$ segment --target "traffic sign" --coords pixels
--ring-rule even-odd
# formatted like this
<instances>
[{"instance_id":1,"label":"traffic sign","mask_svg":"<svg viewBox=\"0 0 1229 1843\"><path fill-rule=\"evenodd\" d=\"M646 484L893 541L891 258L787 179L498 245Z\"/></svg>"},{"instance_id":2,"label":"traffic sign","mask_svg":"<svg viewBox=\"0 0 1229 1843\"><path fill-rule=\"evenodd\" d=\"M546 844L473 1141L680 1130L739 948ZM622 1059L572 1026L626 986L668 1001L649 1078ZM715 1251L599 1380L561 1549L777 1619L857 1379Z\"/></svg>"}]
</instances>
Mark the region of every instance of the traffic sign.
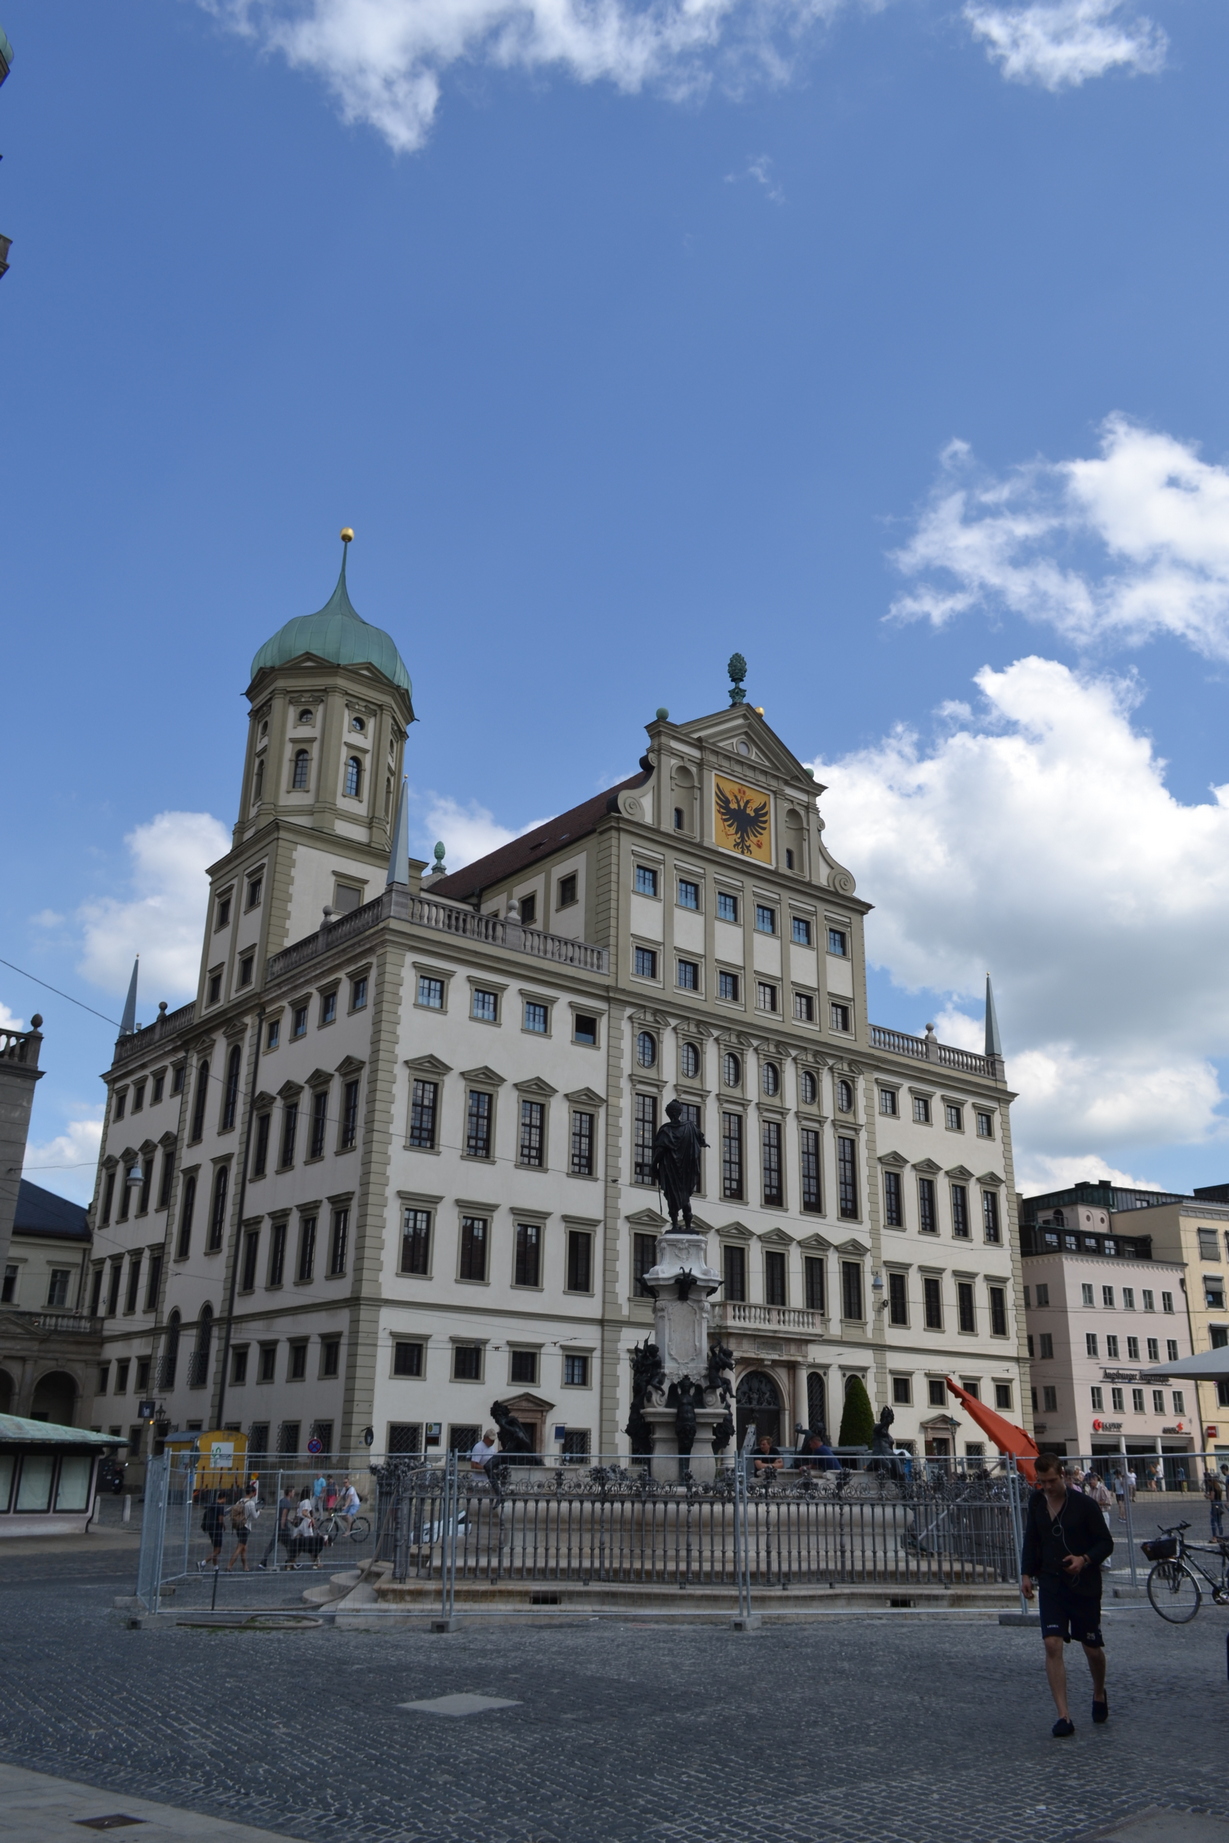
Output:
<instances>
[{"instance_id":1,"label":"traffic sign","mask_svg":"<svg viewBox=\"0 0 1229 1843\"><path fill-rule=\"evenodd\" d=\"M316 1436L312 1436L307 1443L307 1449L310 1454L315 1455L319 1455L323 1450L323 1442Z\"/></svg>"}]
</instances>

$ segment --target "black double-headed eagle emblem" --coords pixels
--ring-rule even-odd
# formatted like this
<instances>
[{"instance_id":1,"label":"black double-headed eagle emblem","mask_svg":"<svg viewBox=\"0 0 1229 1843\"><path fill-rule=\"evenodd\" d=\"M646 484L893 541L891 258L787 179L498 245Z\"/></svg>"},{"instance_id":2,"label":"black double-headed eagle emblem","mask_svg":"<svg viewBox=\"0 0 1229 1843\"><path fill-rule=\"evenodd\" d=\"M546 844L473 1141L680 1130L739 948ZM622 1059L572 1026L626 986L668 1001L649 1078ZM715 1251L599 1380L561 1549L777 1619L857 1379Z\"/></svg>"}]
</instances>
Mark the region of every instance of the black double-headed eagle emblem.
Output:
<instances>
[{"instance_id":1,"label":"black double-headed eagle emblem","mask_svg":"<svg viewBox=\"0 0 1229 1843\"><path fill-rule=\"evenodd\" d=\"M769 819L769 804L766 797L753 804L753 797L741 788L731 795L718 783L715 790L716 805L719 817L732 838L733 849L743 855L752 855L754 845L766 835Z\"/></svg>"}]
</instances>

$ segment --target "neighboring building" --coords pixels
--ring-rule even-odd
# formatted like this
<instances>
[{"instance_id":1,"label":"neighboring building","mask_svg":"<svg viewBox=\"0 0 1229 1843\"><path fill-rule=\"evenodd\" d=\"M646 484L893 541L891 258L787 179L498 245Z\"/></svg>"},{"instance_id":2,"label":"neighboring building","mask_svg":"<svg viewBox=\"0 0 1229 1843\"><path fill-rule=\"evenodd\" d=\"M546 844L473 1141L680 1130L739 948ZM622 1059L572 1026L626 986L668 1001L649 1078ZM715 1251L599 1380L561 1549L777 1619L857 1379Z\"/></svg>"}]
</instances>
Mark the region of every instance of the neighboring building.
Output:
<instances>
[{"instance_id":1,"label":"neighboring building","mask_svg":"<svg viewBox=\"0 0 1229 1843\"><path fill-rule=\"evenodd\" d=\"M12 1233L0 1284L0 1413L67 1426L81 1425L80 1404L91 1402L96 1387L102 1325L81 1311L91 1237L85 1208L21 1179Z\"/></svg>"},{"instance_id":2,"label":"neighboring building","mask_svg":"<svg viewBox=\"0 0 1229 1843\"><path fill-rule=\"evenodd\" d=\"M19 1192L19 1179L24 1160L35 1086L42 1076L37 1064L43 1039L40 1030L43 1018L35 1013L28 1032L0 1027L0 1267L6 1259Z\"/></svg>"},{"instance_id":3,"label":"neighboring building","mask_svg":"<svg viewBox=\"0 0 1229 1843\"><path fill-rule=\"evenodd\" d=\"M1013 1417L1028 1418L1007 1087L991 1005L984 1056L868 1024L861 899L826 847L814 780L735 687L729 709L678 724L659 711L636 773L457 874L409 860L400 791L411 704L409 676L392 640L352 610L344 564L333 598L317 615L290 621L256 654L248 694L251 709L233 849L213 868L196 1001L116 1042L93 1213L95 1240L88 1304L107 1321L95 1424L124 1421L147 1393L174 1428L241 1427L253 1452L356 1451L369 1428L376 1452L469 1445L500 1396L552 1447L574 1454L626 1448L631 1346L651 1334L652 1305L640 1281L665 1222L647 1172L652 1137L673 1097L693 1112L709 1143L697 1214L725 1283L715 1326L736 1354L740 1431L750 1420L789 1441L796 1422L838 1426L846 1380L859 1375L905 1442L939 1451L982 1449L944 1390L949 1371Z\"/></svg>"},{"instance_id":4,"label":"neighboring building","mask_svg":"<svg viewBox=\"0 0 1229 1843\"><path fill-rule=\"evenodd\" d=\"M1183 1380L1145 1379L1144 1370L1191 1354L1182 1264L1153 1259L1151 1237L1121 1234L1112 1227L1110 1211L1083 1198L1044 1208L1046 1200L1029 1199L1034 1219L1021 1225L1025 1306L1033 1392L1034 1432L1042 1447L1079 1455L1187 1453L1199 1447L1195 1388Z\"/></svg>"}]
</instances>

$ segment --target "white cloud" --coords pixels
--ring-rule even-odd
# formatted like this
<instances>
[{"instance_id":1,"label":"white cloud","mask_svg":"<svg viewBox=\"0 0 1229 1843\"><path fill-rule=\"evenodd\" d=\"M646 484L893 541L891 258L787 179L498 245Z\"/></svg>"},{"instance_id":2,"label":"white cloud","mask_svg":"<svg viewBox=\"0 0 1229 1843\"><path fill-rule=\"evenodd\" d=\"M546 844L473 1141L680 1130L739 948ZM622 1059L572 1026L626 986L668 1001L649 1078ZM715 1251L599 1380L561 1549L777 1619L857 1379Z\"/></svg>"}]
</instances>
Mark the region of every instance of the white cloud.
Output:
<instances>
[{"instance_id":1,"label":"white cloud","mask_svg":"<svg viewBox=\"0 0 1229 1843\"><path fill-rule=\"evenodd\" d=\"M730 173L726 175L726 184L737 184L741 178L749 178L761 187L769 198L776 203L784 203L785 194L774 174L772 157L766 154L761 154L750 160L743 173Z\"/></svg>"},{"instance_id":2,"label":"white cloud","mask_svg":"<svg viewBox=\"0 0 1229 1843\"><path fill-rule=\"evenodd\" d=\"M975 35L986 43L988 57L998 62L1006 79L1037 84L1051 91L1078 86L1115 68L1150 75L1162 69L1168 44L1164 32L1148 18L1131 16L1121 0L1031 0L1030 4L1007 6L969 0L963 12Z\"/></svg>"},{"instance_id":3,"label":"white cloud","mask_svg":"<svg viewBox=\"0 0 1229 1843\"><path fill-rule=\"evenodd\" d=\"M719 80L735 90L751 78L786 80L799 35L838 12L844 0L199 0L200 4L235 31L324 79L347 122L369 123L399 152L415 152L429 135L440 101L443 74L456 66L558 72L584 84L604 80L626 94L653 87L676 101L697 96Z\"/></svg>"},{"instance_id":4,"label":"white cloud","mask_svg":"<svg viewBox=\"0 0 1229 1843\"><path fill-rule=\"evenodd\" d=\"M1091 458L1026 463L1001 478L979 476L966 444L954 441L944 453L942 475L913 537L892 559L919 586L892 607L896 618L928 618L936 627L975 605L1003 609L1052 626L1077 645L1110 640L1136 645L1164 632L1176 636L1209 659L1229 660L1229 469L1200 459L1194 446L1113 415L1103 425L1101 453Z\"/></svg>"},{"instance_id":5,"label":"white cloud","mask_svg":"<svg viewBox=\"0 0 1229 1843\"><path fill-rule=\"evenodd\" d=\"M82 1203L88 1203L92 1196L95 1171L101 1144L103 1108L99 1107L69 1121L64 1132L46 1142L27 1145L22 1175L40 1187Z\"/></svg>"},{"instance_id":6,"label":"white cloud","mask_svg":"<svg viewBox=\"0 0 1229 1843\"><path fill-rule=\"evenodd\" d=\"M1229 1053L1229 963L1223 945L1229 913L1229 787L1202 804L1182 804L1164 786L1164 764L1133 725L1134 684L1080 676L1057 662L1033 656L975 678L985 701L979 719L942 730L928 746L906 728L838 762L816 763L833 850L858 873L860 892L878 906L868 921L868 952L903 987L953 995L935 1020L940 1040L981 1048L980 1002L986 968L993 974L1011 1084L1021 1092L1013 1113L1026 1171L1042 1160L1125 1154L1136 1164L1147 1147L1218 1139L1225 1130L1213 1058Z\"/></svg>"},{"instance_id":7,"label":"white cloud","mask_svg":"<svg viewBox=\"0 0 1229 1843\"><path fill-rule=\"evenodd\" d=\"M25 1022L10 1010L4 1003L0 1001L0 1029L18 1031L23 1031L27 1028Z\"/></svg>"},{"instance_id":8,"label":"white cloud","mask_svg":"<svg viewBox=\"0 0 1229 1843\"><path fill-rule=\"evenodd\" d=\"M84 930L84 952L78 970L93 982L116 995L126 992L135 954L142 956L138 1021L150 1022L158 999L182 999L196 988L208 886L204 870L230 848L230 831L208 813L163 812L124 838L130 854L132 895L129 899L101 898L84 905L77 913Z\"/></svg>"},{"instance_id":9,"label":"white cloud","mask_svg":"<svg viewBox=\"0 0 1229 1843\"><path fill-rule=\"evenodd\" d=\"M1154 1179L1125 1172L1112 1163L1096 1155L1073 1155L1053 1157L1039 1154L1029 1154L1016 1160L1017 1186L1026 1194L1043 1194L1048 1191L1070 1188L1082 1181L1107 1181L1116 1186L1129 1189L1168 1189L1169 1185L1157 1183Z\"/></svg>"},{"instance_id":10,"label":"white cloud","mask_svg":"<svg viewBox=\"0 0 1229 1843\"><path fill-rule=\"evenodd\" d=\"M45 909L33 915L30 919L33 925L50 929L62 925L66 918L64 915L51 909Z\"/></svg>"},{"instance_id":11,"label":"white cloud","mask_svg":"<svg viewBox=\"0 0 1229 1843\"><path fill-rule=\"evenodd\" d=\"M489 810L473 801L464 805L450 796L431 793L424 796L425 810L418 824L418 836L424 840L423 854L430 861L435 840L443 842L446 849L446 864L449 871L456 871L513 839L546 822L538 818L517 829L501 825Z\"/></svg>"}]
</instances>

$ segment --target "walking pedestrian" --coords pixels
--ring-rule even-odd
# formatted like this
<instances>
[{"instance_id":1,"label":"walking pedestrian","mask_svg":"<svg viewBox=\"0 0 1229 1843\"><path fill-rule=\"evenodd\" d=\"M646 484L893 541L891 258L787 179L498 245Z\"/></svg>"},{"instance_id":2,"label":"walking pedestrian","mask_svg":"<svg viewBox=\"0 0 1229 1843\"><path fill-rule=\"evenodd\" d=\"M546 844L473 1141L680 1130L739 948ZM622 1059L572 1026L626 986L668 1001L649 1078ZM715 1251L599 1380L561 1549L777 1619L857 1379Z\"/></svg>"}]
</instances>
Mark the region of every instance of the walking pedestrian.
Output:
<instances>
[{"instance_id":1,"label":"walking pedestrian","mask_svg":"<svg viewBox=\"0 0 1229 1843\"><path fill-rule=\"evenodd\" d=\"M226 1519L225 1492L216 1491L209 1494L209 1500L205 1506L200 1527L212 1545L212 1554L198 1563L200 1570L218 1567L223 1542Z\"/></svg>"},{"instance_id":2,"label":"walking pedestrian","mask_svg":"<svg viewBox=\"0 0 1229 1843\"><path fill-rule=\"evenodd\" d=\"M1117 1513L1118 1519L1125 1522L1124 1494L1125 1486L1123 1474L1121 1468L1115 1468L1113 1476L1113 1488L1117 1506Z\"/></svg>"},{"instance_id":3,"label":"walking pedestrian","mask_svg":"<svg viewBox=\"0 0 1229 1843\"><path fill-rule=\"evenodd\" d=\"M323 1509L325 1495L328 1483L328 1479L324 1474L320 1474L313 1482L311 1488L312 1507L315 1513L319 1514Z\"/></svg>"},{"instance_id":4,"label":"walking pedestrian","mask_svg":"<svg viewBox=\"0 0 1229 1843\"><path fill-rule=\"evenodd\" d=\"M1093 1684L1092 1721L1099 1726L1108 1720L1104 1642L1100 1627L1101 1565L1113 1552L1113 1542L1100 1507L1091 1499L1069 1490L1064 1482L1062 1460L1055 1454L1043 1452L1034 1463L1037 1488L1029 1502L1021 1560L1021 1591L1029 1601L1038 1593L1047 1677L1058 1715L1051 1731L1055 1738L1067 1738L1075 1732L1068 1705L1064 1646L1074 1638L1083 1646Z\"/></svg>"},{"instance_id":5,"label":"walking pedestrian","mask_svg":"<svg viewBox=\"0 0 1229 1843\"><path fill-rule=\"evenodd\" d=\"M236 1546L227 1570L232 1572L237 1562L241 1562L243 1571L248 1571L247 1552L247 1542L259 1511L255 1484L249 1486L243 1496L236 1499L230 1510L229 1521Z\"/></svg>"},{"instance_id":6,"label":"walking pedestrian","mask_svg":"<svg viewBox=\"0 0 1229 1843\"><path fill-rule=\"evenodd\" d=\"M1209 1471L1205 1477L1205 1492L1209 1505L1212 1539L1218 1539L1223 1536L1224 1494L1216 1472Z\"/></svg>"},{"instance_id":7,"label":"walking pedestrian","mask_svg":"<svg viewBox=\"0 0 1229 1843\"><path fill-rule=\"evenodd\" d=\"M312 1499L306 1493L298 1505L292 1529L294 1558L289 1565L292 1570L297 1568L299 1555L310 1554L314 1559L313 1566L320 1569L320 1552L324 1542L317 1531Z\"/></svg>"},{"instance_id":8,"label":"walking pedestrian","mask_svg":"<svg viewBox=\"0 0 1229 1843\"><path fill-rule=\"evenodd\" d=\"M1163 1466L1161 1460L1154 1460L1149 1468L1150 1486L1152 1490L1159 1492L1163 1489Z\"/></svg>"},{"instance_id":9,"label":"walking pedestrian","mask_svg":"<svg viewBox=\"0 0 1229 1843\"><path fill-rule=\"evenodd\" d=\"M1176 1488L1180 1493L1184 1493L1187 1488L1187 1475L1185 1467L1179 1462L1175 1468L1175 1476Z\"/></svg>"},{"instance_id":10,"label":"walking pedestrian","mask_svg":"<svg viewBox=\"0 0 1229 1843\"><path fill-rule=\"evenodd\" d=\"M1088 1493L1101 1509L1103 1514L1111 1506L1111 1497L1101 1474L1092 1473L1093 1483L1091 1489Z\"/></svg>"},{"instance_id":11,"label":"walking pedestrian","mask_svg":"<svg viewBox=\"0 0 1229 1843\"><path fill-rule=\"evenodd\" d=\"M290 1484L286 1483L283 1487L282 1494L278 1502L274 1526L268 1546L259 1567L266 1569L272 1556L275 1567L279 1545L288 1558L291 1542L291 1522L296 1509L296 1496Z\"/></svg>"}]
</instances>

